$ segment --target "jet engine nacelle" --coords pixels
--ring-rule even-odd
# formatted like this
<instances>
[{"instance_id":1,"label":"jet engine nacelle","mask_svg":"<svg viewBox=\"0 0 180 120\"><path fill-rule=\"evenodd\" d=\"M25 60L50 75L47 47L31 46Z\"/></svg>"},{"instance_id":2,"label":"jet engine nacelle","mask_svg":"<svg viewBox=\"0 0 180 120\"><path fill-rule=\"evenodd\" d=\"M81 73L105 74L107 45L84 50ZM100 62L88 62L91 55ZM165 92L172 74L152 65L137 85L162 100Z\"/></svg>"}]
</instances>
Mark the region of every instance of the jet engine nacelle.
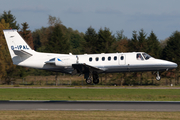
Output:
<instances>
[{"instance_id":1,"label":"jet engine nacelle","mask_svg":"<svg viewBox=\"0 0 180 120\"><path fill-rule=\"evenodd\" d=\"M59 57L55 59L55 64L56 66L67 67L72 66L73 63L74 65L77 61L77 60L76 56L68 56L64 57Z\"/></svg>"}]
</instances>

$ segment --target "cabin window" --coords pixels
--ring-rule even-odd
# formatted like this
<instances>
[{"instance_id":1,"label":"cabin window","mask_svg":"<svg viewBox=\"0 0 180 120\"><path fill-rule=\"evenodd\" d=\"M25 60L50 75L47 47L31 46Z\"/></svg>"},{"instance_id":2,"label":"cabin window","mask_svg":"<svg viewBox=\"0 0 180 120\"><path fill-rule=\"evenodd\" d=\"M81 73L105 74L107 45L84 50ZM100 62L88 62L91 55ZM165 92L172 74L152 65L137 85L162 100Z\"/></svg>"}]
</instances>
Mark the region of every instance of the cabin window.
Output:
<instances>
[{"instance_id":1,"label":"cabin window","mask_svg":"<svg viewBox=\"0 0 180 120\"><path fill-rule=\"evenodd\" d=\"M105 57L102 57L102 61L105 61Z\"/></svg>"},{"instance_id":2,"label":"cabin window","mask_svg":"<svg viewBox=\"0 0 180 120\"><path fill-rule=\"evenodd\" d=\"M112 60L111 59L110 55L108 58L108 61Z\"/></svg>"},{"instance_id":3,"label":"cabin window","mask_svg":"<svg viewBox=\"0 0 180 120\"><path fill-rule=\"evenodd\" d=\"M139 52L136 57L138 61L139 60L144 60L141 54Z\"/></svg>"},{"instance_id":4,"label":"cabin window","mask_svg":"<svg viewBox=\"0 0 180 120\"><path fill-rule=\"evenodd\" d=\"M100 58L96 57L96 61L100 60L98 59Z\"/></svg>"},{"instance_id":5,"label":"cabin window","mask_svg":"<svg viewBox=\"0 0 180 120\"><path fill-rule=\"evenodd\" d=\"M92 57L90 57L89 59L90 63L92 61Z\"/></svg>"},{"instance_id":6,"label":"cabin window","mask_svg":"<svg viewBox=\"0 0 180 120\"><path fill-rule=\"evenodd\" d=\"M121 56L120 59L123 60L124 60L124 56Z\"/></svg>"},{"instance_id":7,"label":"cabin window","mask_svg":"<svg viewBox=\"0 0 180 120\"><path fill-rule=\"evenodd\" d=\"M117 56L114 56L114 60L116 61L117 60Z\"/></svg>"}]
</instances>

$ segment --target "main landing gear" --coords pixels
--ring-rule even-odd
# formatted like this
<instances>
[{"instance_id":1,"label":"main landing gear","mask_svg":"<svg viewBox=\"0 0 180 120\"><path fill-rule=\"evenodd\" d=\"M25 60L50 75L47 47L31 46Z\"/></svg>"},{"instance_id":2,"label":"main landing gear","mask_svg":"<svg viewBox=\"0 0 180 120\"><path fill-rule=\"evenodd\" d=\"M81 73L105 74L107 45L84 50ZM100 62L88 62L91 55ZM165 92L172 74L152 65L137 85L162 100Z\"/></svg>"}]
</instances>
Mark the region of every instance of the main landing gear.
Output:
<instances>
[{"instance_id":1,"label":"main landing gear","mask_svg":"<svg viewBox=\"0 0 180 120\"><path fill-rule=\"evenodd\" d=\"M97 73L92 73L94 74L89 74L89 75L84 77L86 77L86 82L87 84L91 84L92 83L92 79L93 79L93 83L96 84L100 83L99 82L99 77Z\"/></svg>"},{"instance_id":2,"label":"main landing gear","mask_svg":"<svg viewBox=\"0 0 180 120\"><path fill-rule=\"evenodd\" d=\"M99 78L98 74L93 74L93 82L94 84L98 84L99 82Z\"/></svg>"},{"instance_id":3,"label":"main landing gear","mask_svg":"<svg viewBox=\"0 0 180 120\"><path fill-rule=\"evenodd\" d=\"M91 84L92 82L92 77L90 75L87 79L86 77L86 82L87 84Z\"/></svg>"}]
</instances>

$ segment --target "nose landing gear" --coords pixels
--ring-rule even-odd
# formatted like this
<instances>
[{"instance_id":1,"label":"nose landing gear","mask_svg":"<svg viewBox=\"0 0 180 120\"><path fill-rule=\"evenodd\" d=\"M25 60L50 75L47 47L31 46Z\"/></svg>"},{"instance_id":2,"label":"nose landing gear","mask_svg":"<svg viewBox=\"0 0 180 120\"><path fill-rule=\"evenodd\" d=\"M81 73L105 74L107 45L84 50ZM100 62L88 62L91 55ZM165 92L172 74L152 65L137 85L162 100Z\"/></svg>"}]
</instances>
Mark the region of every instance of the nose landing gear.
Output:
<instances>
[{"instance_id":1,"label":"nose landing gear","mask_svg":"<svg viewBox=\"0 0 180 120\"><path fill-rule=\"evenodd\" d=\"M156 74L157 74L156 79L158 82L161 78L159 74L159 71L157 71Z\"/></svg>"}]
</instances>

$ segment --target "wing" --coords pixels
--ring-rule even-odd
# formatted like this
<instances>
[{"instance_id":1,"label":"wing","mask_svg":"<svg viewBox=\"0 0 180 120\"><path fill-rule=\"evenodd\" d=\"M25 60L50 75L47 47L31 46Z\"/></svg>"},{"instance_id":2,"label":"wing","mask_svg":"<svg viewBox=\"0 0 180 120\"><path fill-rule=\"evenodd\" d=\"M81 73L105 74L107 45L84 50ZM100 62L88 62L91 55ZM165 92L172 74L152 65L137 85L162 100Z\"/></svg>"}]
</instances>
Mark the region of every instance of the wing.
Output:
<instances>
[{"instance_id":1,"label":"wing","mask_svg":"<svg viewBox=\"0 0 180 120\"><path fill-rule=\"evenodd\" d=\"M105 70L92 66L88 65L84 63L85 64L72 64L72 67L76 70L77 70L78 73L85 73L94 71L98 73L102 72Z\"/></svg>"}]
</instances>

